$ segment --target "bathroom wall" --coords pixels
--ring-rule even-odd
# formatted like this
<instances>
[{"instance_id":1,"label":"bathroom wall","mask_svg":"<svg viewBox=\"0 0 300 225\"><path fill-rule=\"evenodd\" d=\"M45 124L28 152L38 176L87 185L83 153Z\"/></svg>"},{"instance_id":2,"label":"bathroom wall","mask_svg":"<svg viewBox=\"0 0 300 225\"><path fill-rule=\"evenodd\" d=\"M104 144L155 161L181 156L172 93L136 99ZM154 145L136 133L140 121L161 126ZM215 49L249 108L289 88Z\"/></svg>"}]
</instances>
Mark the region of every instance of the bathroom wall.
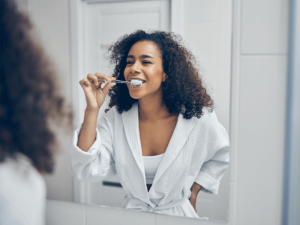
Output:
<instances>
[{"instance_id":1,"label":"bathroom wall","mask_svg":"<svg viewBox=\"0 0 300 225\"><path fill-rule=\"evenodd\" d=\"M199 63L200 69L200 73L202 74L208 90L215 102L215 109L219 120L229 132L230 84L231 50L232 10L232 0L185 0L184 2L183 17L183 33L182 35L187 45L196 57Z\"/></svg>"},{"instance_id":2,"label":"bathroom wall","mask_svg":"<svg viewBox=\"0 0 300 225\"><path fill-rule=\"evenodd\" d=\"M232 0L183 0L183 31L182 36L187 46L195 56L199 64L201 74L209 94L211 95L215 103L215 111L220 122L224 126L228 133L230 132L229 121L230 123L230 80L231 58L231 42L232 20ZM196 207L199 212L200 216L205 215L212 219L226 221L229 204L229 170L228 168L221 182L218 195L211 195L201 192L198 195Z\"/></svg>"},{"instance_id":3,"label":"bathroom wall","mask_svg":"<svg viewBox=\"0 0 300 225\"><path fill-rule=\"evenodd\" d=\"M287 81L288 25L288 0L244 0L236 2L234 12L234 37L233 42L234 48L233 52L234 60L232 75L235 81L232 85L234 98L232 108L234 112L231 118L236 124L232 129L233 134L236 138L232 142L234 155L231 173L231 186L235 191L235 210L233 215L236 219L236 224L270 224L274 225L281 224L283 196L283 178L285 142L285 129Z\"/></svg>"}]
</instances>

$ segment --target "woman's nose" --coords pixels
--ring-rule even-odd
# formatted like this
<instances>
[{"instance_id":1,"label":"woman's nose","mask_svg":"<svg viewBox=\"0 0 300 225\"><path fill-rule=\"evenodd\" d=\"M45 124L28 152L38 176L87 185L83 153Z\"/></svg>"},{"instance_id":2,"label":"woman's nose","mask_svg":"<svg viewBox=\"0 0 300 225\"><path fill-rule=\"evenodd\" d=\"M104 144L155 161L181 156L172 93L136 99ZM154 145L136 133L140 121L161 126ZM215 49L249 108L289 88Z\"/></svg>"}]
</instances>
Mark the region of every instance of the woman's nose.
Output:
<instances>
[{"instance_id":1,"label":"woman's nose","mask_svg":"<svg viewBox=\"0 0 300 225\"><path fill-rule=\"evenodd\" d=\"M133 73L137 73L135 72L140 73L140 63L139 62L135 62L132 66L130 72Z\"/></svg>"}]
</instances>

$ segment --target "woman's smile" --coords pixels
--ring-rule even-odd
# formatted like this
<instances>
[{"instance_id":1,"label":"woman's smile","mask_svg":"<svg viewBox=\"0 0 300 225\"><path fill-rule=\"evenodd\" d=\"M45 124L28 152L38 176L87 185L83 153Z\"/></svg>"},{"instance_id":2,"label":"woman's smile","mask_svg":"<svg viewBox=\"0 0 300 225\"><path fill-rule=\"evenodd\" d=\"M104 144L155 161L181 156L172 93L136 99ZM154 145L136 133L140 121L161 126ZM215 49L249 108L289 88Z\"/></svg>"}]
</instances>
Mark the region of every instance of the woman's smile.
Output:
<instances>
[{"instance_id":1,"label":"woman's smile","mask_svg":"<svg viewBox=\"0 0 300 225\"><path fill-rule=\"evenodd\" d=\"M128 83L127 85L129 85L129 88L134 89L136 89L142 86L146 83L146 81L137 79L130 79L129 81L133 80L137 80L143 82L140 84L136 85L132 85L132 83Z\"/></svg>"},{"instance_id":2,"label":"woman's smile","mask_svg":"<svg viewBox=\"0 0 300 225\"><path fill-rule=\"evenodd\" d=\"M128 54L127 59L126 65L124 73L125 80L129 81L135 79L143 81L142 85L136 85L136 86L129 84L128 85L129 92L132 98L139 99L152 95L158 95L162 98L161 84L162 84L164 73L162 63L161 53L157 45L150 41L142 41L134 44L131 48Z\"/></svg>"}]
</instances>

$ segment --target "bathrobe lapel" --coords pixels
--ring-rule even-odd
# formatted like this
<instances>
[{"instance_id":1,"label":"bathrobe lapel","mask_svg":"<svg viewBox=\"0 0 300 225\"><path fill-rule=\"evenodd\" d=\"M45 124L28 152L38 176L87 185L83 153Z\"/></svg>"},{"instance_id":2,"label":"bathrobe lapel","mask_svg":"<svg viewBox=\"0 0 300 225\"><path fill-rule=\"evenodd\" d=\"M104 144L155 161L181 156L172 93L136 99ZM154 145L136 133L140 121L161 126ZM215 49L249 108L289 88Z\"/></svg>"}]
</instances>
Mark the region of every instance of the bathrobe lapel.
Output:
<instances>
[{"instance_id":1,"label":"bathrobe lapel","mask_svg":"<svg viewBox=\"0 0 300 225\"><path fill-rule=\"evenodd\" d=\"M151 189L154 189L155 184L160 178L176 158L183 146L187 140L196 122L197 117L193 117L190 119L184 119L182 114L179 114L177 123L165 153L161 161L154 179ZM135 103L130 110L122 113L122 118L127 140L135 160L142 174L144 181L144 188L147 193L144 165L141 145L139 129L138 103Z\"/></svg>"},{"instance_id":2,"label":"bathrobe lapel","mask_svg":"<svg viewBox=\"0 0 300 225\"><path fill-rule=\"evenodd\" d=\"M184 118L182 114L179 114L177 123L170 140L165 153L160 163L153 181L152 185L153 189L155 189L154 187L156 183L166 171L176 158L182 149L190 134L196 122L197 117L192 117L192 118L188 120Z\"/></svg>"},{"instance_id":3,"label":"bathrobe lapel","mask_svg":"<svg viewBox=\"0 0 300 225\"><path fill-rule=\"evenodd\" d=\"M140 138L139 130L138 111L138 105L139 104L135 103L130 110L126 111L122 113L122 119L126 137L136 163L137 163L139 169L142 174L144 181L144 186L146 191L147 191L146 186L146 182L144 169L144 165L142 156L142 152Z\"/></svg>"}]
</instances>

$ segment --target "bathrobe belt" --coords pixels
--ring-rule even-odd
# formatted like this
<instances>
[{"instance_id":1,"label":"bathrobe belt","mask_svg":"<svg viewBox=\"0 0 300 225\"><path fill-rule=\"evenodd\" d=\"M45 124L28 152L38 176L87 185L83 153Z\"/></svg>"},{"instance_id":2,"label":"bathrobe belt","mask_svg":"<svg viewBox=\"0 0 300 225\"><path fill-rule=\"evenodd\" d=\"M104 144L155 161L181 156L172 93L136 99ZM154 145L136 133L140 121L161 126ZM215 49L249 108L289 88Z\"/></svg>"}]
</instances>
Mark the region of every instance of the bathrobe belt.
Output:
<instances>
[{"instance_id":1,"label":"bathrobe belt","mask_svg":"<svg viewBox=\"0 0 300 225\"><path fill-rule=\"evenodd\" d=\"M166 204L154 207L136 198L131 198L133 199L130 199L126 207L126 209L136 210L141 211L151 212L158 213L162 213L159 211L164 210L178 206L180 206L187 203L188 200L188 204L190 204L188 199L186 198L179 199Z\"/></svg>"}]
</instances>

